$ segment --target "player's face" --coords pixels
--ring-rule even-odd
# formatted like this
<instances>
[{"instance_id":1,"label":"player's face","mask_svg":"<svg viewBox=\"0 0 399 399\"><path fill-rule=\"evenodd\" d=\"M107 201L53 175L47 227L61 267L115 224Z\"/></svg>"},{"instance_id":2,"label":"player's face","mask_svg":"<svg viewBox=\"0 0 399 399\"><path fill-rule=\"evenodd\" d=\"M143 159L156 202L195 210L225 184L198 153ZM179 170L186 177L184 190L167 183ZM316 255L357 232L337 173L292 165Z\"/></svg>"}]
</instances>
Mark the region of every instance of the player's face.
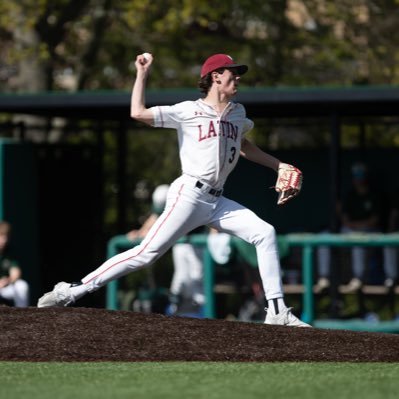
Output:
<instances>
[{"instance_id":1,"label":"player's face","mask_svg":"<svg viewBox=\"0 0 399 399\"><path fill-rule=\"evenodd\" d=\"M228 68L230 69L225 69L222 74L219 75L219 80L221 81L221 85L220 88L225 94L229 96L233 96L237 93L237 89L240 77L236 69L234 68Z\"/></svg>"}]
</instances>

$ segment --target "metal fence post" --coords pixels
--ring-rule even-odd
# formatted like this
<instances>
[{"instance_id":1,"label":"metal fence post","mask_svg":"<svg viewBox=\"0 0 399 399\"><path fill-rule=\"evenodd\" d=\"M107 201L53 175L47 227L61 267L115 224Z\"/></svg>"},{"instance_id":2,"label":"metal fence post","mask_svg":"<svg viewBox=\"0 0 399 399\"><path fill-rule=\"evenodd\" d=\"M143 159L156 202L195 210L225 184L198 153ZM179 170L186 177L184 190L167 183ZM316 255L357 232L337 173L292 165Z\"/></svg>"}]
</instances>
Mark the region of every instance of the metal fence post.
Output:
<instances>
[{"instance_id":1,"label":"metal fence post","mask_svg":"<svg viewBox=\"0 0 399 399\"><path fill-rule=\"evenodd\" d=\"M118 304L117 291L118 293L118 280L114 280L110 282L109 282L106 287L106 308L109 310L117 310L119 309Z\"/></svg>"},{"instance_id":2,"label":"metal fence post","mask_svg":"<svg viewBox=\"0 0 399 399\"><path fill-rule=\"evenodd\" d=\"M215 306L214 285L214 262L209 250L206 245L204 252L204 289L205 299L204 314L206 318L216 318Z\"/></svg>"},{"instance_id":3,"label":"metal fence post","mask_svg":"<svg viewBox=\"0 0 399 399\"><path fill-rule=\"evenodd\" d=\"M303 282L304 286L303 301L303 310L302 319L307 323L312 323L314 319L314 307L313 284L313 266L312 261L313 249L312 245L308 244L303 247Z\"/></svg>"}]
</instances>

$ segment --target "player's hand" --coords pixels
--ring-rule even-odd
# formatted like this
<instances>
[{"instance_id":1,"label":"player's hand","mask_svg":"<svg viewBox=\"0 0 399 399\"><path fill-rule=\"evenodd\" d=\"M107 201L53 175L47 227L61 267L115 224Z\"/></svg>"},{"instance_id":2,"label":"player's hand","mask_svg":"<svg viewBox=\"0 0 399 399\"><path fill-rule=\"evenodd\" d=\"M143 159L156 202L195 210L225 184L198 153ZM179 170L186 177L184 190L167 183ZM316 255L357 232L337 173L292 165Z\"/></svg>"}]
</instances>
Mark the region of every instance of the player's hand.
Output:
<instances>
[{"instance_id":1,"label":"player's hand","mask_svg":"<svg viewBox=\"0 0 399 399\"><path fill-rule=\"evenodd\" d=\"M9 278L7 277L4 277L0 278L0 288L2 288L6 287L9 283Z\"/></svg>"},{"instance_id":2,"label":"player's hand","mask_svg":"<svg viewBox=\"0 0 399 399\"><path fill-rule=\"evenodd\" d=\"M138 237L139 239L139 230L133 230L126 233L126 237L130 240L133 241L137 239Z\"/></svg>"},{"instance_id":3,"label":"player's hand","mask_svg":"<svg viewBox=\"0 0 399 399\"><path fill-rule=\"evenodd\" d=\"M135 64L137 71L148 72L153 61L153 57L152 54L148 53L142 53L144 54L137 55L136 59Z\"/></svg>"},{"instance_id":4,"label":"player's hand","mask_svg":"<svg viewBox=\"0 0 399 399\"><path fill-rule=\"evenodd\" d=\"M290 200L299 194L302 186L303 177L301 171L295 167L291 165L283 163L280 163L278 170L278 175L276 184L274 189L278 192L278 196L277 205L283 205Z\"/></svg>"}]
</instances>

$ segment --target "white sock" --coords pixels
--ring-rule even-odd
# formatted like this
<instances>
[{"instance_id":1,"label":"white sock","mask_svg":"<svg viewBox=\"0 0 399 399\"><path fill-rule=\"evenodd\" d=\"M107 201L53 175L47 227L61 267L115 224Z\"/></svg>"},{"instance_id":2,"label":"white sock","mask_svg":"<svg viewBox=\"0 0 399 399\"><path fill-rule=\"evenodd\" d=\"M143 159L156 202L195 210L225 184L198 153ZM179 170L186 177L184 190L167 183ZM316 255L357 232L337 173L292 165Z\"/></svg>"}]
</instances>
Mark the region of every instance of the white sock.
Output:
<instances>
[{"instance_id":1,"label":"white sock","mask_svg":"<svg viewBox=\"0 0 399 399\"><path fill-rule=\"evenodd\" d=\"M279 297L281 298L276 298L268 300L268 310L266 311L272 315L276 315L286 308L286 306L283 297Z\"/></svg>"},{"instance_id":2,"label":"white sock","mask_svg":"<svg viewBox=\"0 0 399 399\"><path fill-rule=\"evenodd\" d=\"M71 294L73 298L74 302L75 302L82 297L88 293L87 286L84 284L78 284L80 285L75 285L71 286L70 291L71 289Z\"/></svg>"}]
</instances>

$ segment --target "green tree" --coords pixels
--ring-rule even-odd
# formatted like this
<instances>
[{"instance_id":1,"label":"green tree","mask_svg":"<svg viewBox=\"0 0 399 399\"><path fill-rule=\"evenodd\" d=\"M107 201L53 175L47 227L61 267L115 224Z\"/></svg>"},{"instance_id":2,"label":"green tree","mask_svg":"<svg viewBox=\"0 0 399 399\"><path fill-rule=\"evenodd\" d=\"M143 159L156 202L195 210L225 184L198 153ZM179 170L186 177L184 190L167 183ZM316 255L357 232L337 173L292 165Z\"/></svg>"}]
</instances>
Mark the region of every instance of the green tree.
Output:
<instances>
[{"instance_id":1,"label":"green tree","mask_svg":"<svg viewBox=\"0 0 399 399\"><path fill-rule=\"evenodd\" d=\"M398 0L338 0L333 2L324 0L274 0L265 2L260 0L232 0L221 2L216 8L213 3L199 0L165 0L157 2L146 0L22 0L18 1L6 0L0 3L0 38L2 61L0 68L3 89L12 91L65 89L72 90L97 89L130 89L135 55L144 51L152 52L157 57L150 84L154 87L176 87L193 86L202 61L212 52L225 52L252 65L246 80L247 86L310 85L394 84L398 83L398 37L396 30L398 19ZM30 73L36 78L23 78Z\"/></svg>"}]
</instances>

